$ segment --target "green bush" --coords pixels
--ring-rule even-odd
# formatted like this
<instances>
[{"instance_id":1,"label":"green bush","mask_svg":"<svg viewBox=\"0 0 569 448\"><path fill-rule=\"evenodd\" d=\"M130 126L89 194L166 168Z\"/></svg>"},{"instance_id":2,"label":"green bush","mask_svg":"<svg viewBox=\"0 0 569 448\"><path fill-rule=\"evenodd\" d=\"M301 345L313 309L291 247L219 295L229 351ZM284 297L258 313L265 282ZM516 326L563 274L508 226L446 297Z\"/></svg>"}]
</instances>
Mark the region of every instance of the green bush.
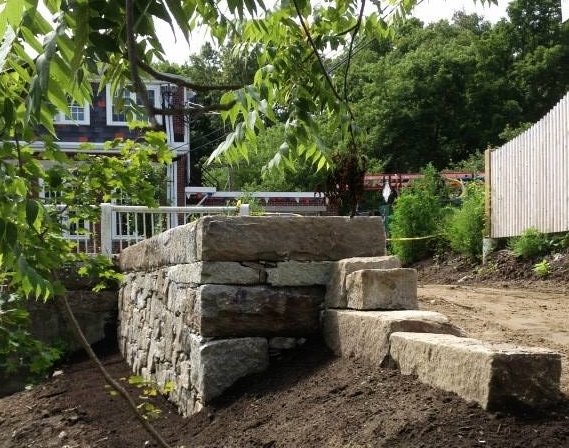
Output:
<instances>
[{"instance_id":1,"label":"green bush","mask_svg":"<svg viewBox=\"0 0 569 448\"><path fill-rule=\"evenodd\" d=\"M511 238L508 242L508 248L513 252L516 257L523 258L532 258L546 254L549 250L549 241L546 235L533 227L525 230L520 236Z\"/></svg>"},{"instance_id":2,"label":"green bush","mask_svg":"<svg viewBox=\"0 0 569 448\"><path fill-rule=\"evenodd\" d=\"M446 223L445 227L444 234L452 250L459 253L464 254L474 259L480 259L482 255L482 242L485 223L485 200L484 187L474 183L470 183L467 187L466 192L460 208L453 211Z\"/></svg>"},{"instance_id":3,"label":"green bush","mask_svg":"<svg viewBox=\"0 0 569 448\"><path fill-rule=\"evenodd\" d=\"M390 223L391 252L398 257L403 264L408 264L426 257L432 254L433 243L442 222L446 209L443 199L447 197L442 179L433 167L429 165L423 171L424 177L416 180L402 190L394 205L394 209Z\"/></svg>"}]
</instances>

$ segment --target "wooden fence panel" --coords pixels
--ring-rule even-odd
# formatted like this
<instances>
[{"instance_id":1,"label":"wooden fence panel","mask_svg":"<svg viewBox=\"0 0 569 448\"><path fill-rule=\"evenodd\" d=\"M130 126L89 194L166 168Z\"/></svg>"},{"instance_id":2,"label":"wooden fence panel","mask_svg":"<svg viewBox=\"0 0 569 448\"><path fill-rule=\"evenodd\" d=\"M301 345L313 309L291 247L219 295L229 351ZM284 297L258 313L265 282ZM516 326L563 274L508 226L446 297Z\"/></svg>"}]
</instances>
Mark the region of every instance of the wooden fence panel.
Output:
<instances>
[{"instance_id":1,"label":"wooden fence panel","mask_svg":"<svg viewBox=\"0 0 569 448\"><path fill-rule=\"evenodd\" d=\"M490 151L486 158L486 180L489 184L487 190L491 194L487 197L490 223L488 235L492 238L500 238L521 235L527 228L534 227L544 233L569 232L569 95L568 93L548 114L528 130L500 148Z\"/></svg>"}]
</instances>

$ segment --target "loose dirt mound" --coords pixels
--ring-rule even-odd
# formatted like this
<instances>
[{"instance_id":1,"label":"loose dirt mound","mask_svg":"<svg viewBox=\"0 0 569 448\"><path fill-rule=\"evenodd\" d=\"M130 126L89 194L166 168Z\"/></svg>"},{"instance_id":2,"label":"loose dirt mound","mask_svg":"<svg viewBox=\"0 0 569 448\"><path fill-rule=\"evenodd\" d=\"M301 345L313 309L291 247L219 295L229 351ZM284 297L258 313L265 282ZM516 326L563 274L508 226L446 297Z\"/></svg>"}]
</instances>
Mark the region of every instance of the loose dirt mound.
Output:
<instances>
[{"instance_id":1,"label":"loose dirt mound","mask_svg":"<svg viewBox=\"0 0 569 448\"><path fill-rule=\"evenodd\" d=\"M557 407L538 413L521 412L517 415L486 412L452 394L432 389L396 372L332 357L318 339L311 339L301 349L274 360L268 372L242 381L209 408L189 419L182 419L167 402L159 398L153 402L164 411L154 423L173 446L200 447L469 447L569 447L569 400L564 396ZM569 333L567 322L569 275L567 255L555 260L549 279L541 280L533 274L531 261L523 266L506 252L494 254L494 263L482 268L455 258L418 265L420 308L441 311L473 336L484 339L550 347L561 351L564 362L563 391L568 393L567 368ZM20 448L27 447L97 447L120 448L155 446L126 410L121 400L110 396L99 374L89 361L81 360L62 367L62 374L31 390L0 399L0 447ZM124 378L130 374L120 355L113 353L105 357L105 363L115 377ZM136 397L140 391L130 388Z\"/></svg>"}]
</instances>

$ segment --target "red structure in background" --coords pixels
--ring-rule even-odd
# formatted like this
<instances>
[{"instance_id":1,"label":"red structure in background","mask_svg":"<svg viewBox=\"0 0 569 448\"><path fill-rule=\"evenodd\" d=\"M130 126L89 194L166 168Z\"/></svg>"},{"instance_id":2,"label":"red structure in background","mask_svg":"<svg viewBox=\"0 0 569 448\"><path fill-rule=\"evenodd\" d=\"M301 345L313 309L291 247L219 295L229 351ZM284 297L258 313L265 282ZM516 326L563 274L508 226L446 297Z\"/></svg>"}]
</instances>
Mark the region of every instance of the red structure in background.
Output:
<instances>
[{"instance_id":1,"label":"red structure in background","mask_svg":"<svg viewBox=\"0 0 569 448\"><path fill-rule=\"evenodd\" d=\"M403 187L409 184L410 181L424 176L417 173L404 174L396 173L381 173L379 174L366 174L364 177L364 189L370 191L378 191L384 188L385 183L389 182L391 188L398 190ZM484 180L484 172L473 173L461 172L444 172L440 174L446 179L450 180L466 182L474 180Z\"/></svg>"}]
</instances>

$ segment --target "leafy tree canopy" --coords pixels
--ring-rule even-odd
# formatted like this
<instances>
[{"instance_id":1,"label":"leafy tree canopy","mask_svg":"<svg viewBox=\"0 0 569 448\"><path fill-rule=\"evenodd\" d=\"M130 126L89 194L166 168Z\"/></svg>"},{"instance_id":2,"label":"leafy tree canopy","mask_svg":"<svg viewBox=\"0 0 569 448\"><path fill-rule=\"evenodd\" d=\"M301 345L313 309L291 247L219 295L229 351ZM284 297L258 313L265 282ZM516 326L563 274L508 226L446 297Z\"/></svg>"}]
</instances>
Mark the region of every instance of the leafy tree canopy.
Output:
<instances>
[{"instance_id":1,"label":"leafy tree canopy","mask_svg":"<svg viewBox=\"0 0 569 448\"><path fill-rule=\"evenodd\" d=\"M391 0L375 3L375 12L364 14L365 1L337 0L314 5L305 0L282 1L272 9L267 9L262 0L231 0L220 2L201 0L126 0L122 2L99 0L91 1L45 0L46 13L42 14L39 1L4 0L0 17L0 31L3 41L0 52L1 90L16 93L0 96L0 106L6 112L2 118L2 129L30 136L30 128L40 124L53 132L52 115L54 107L66 111L68 95L80 103L93 97L88 80L95 77L117 89L128 85L139 93L150 116L159 112L145 99L143 77L151 77L189 88L197 92L223 92L218 104L190 106L189 111L196 115L217 109L234 129L225 142L213 153L212 158L223 157L231 163L248 158L248 152L258 130L263 128L267 120L273 120L277 109L285 110L286 124L285 138L273 160L276 164L284 158L305 157L321 168L326 165L315 117L322 114L334 122L347 138L356 138L353 117L343 92L338 90L326 67L326 53L353 45L357 35L372 37L388 35L392 30L387 16L399 17L412 9L417 0ZM221 85L215 82L197 83L184 77L162 73L152 68L154 61L164 61L165 53L156 30L155 20L161 20L180 28L187 39L199 27L206 27L218 43L230 42L238 54L255 54L258 68L251 83L235 82ZM495 0L479 0L490 4Z\"/></svg>"}]
</instances>

